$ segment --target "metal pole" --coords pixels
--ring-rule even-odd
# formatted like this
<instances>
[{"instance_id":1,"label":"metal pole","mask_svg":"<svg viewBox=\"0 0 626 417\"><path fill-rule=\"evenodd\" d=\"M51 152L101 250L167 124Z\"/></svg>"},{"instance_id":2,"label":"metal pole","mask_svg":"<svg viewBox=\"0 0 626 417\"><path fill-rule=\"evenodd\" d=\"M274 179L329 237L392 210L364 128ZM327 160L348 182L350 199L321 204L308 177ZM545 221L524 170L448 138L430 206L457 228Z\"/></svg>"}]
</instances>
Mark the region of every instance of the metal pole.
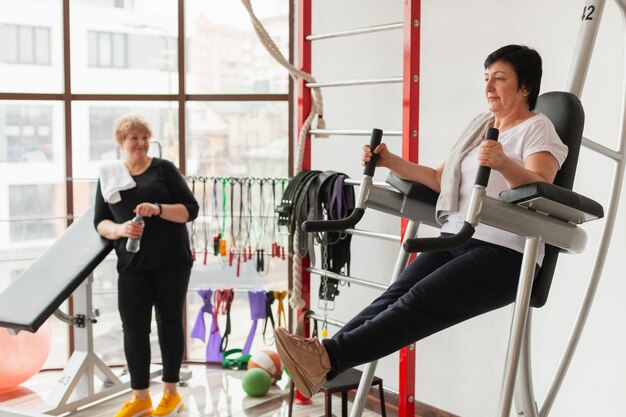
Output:
<instances>
[{"instance_id":1,"label":"metal pole","mask_svg":"<svg viewBox=\"0 0 626 417\"><path fill-rule=\"evenodd\" d=\"M564 90L572 93L580 98L581 96L596 38L605 2L605 0L586 0L581 18L581 23L575 48L566 79Z\"/></svg>"},{"instance_id":2,"label":"metal pole","mask_svg":"<svg viewBox=\"0 0 626 417\"><path fill-rule=\"evenodd\" d=\"M498 417L508 417L510 412L520 354L528 312L537 255L537 250L541 239L537 236L531 236L526 239L515 303L514 308L503 379L502 389L499 406Z\"/></svg>"},{"instance_id":3,"label":"metal pole","mask_svg":"<svg viewBox=\"0 0 626 417\"><path fill-rule=\"evenodd\" d=\"M367 364L360 380L356 396L350 413L350 417L359 417L362 415L367 399L367 393L371 386L378 361L374 361ZM390 283L391 284L397 279L399 275L404 269L408 263L411 254L401 249L398 255ZM417 233L419 226L419 222L413 221L409 221L405 233L405 239L417 237ZM411 351L414 352L414 347Z\"/></svg>"},{"instance_id":4,"label":"metal pole","mask_svg":"<svg viewBox=\"0 0 626 417\"><path fill-rule=\"evenodd\" d=\"M400 23L395 23L362 28L343 31L330 33L311 35L305 37L306 41L314 41L333 38L351 36L364 34L376 32L392 30L397 29L402 29L403 25L400 21Z\"/></svg>"},{"instance_id":5,"label":"metal pole","mask_svg":"<svg viewBox=\"0 0 626 417\"><path fill-rule=\"evenodd\" d=\"M526 417L538 417L538 410L534 395L534 391L532 382L531 353L531 337L532 309L529 309L524 338L522 342L521 353L515 386L515 404L518 415Z\"/></svg>"}]
</instances>

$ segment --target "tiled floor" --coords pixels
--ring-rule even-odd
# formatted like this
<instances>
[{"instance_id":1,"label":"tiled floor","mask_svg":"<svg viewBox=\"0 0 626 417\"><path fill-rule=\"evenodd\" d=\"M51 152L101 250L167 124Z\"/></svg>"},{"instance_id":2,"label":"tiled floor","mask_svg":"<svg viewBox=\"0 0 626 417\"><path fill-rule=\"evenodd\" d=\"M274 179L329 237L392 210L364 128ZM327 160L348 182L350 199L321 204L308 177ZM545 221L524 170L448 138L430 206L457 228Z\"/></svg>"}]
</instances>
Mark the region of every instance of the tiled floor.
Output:
<instances>
[{"instance_id":1,"label":"tiled floor","mask_svg":"<svg viewBox=\"0 0 626 417\"><path fill-rule=\"evenodd\" d=\"M204 416L217 417L281 417L288 415L288 379L285 374L279 383L272 387L266 396L255 398L247 396L243 390L241 380L245 371L225 370L218 366L191 365L192 376L185 387L180 389L186 405L185 410L179 415L190 417ZM0 407L26 411L31 410L43 404L59 372L42 372L16 390L0 393ZM124 401L130 400L132 394L129 392L72 414L71 417L112 417L122 405ZM311 405L294 405L293 415L297 417L318 417L324 415L324 394L316 394ZM151 388L153 402L158 403L162 389L160 382L153 382ZM340 397L333 397L333 412L335 416L341 416L341 404ZM381 414L367 410L363 413L363 417L373 417ZM389 417L393 415L388 410Z\"/></svg>"}]
</instances>

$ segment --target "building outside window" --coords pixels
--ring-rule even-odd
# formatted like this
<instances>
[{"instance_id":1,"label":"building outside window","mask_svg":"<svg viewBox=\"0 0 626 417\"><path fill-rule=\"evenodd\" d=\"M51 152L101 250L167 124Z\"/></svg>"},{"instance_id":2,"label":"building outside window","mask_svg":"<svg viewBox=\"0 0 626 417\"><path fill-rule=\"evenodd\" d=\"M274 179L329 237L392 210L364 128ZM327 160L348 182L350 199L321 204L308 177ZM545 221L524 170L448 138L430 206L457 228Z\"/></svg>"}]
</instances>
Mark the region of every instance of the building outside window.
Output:
<instances>
[{"instance_id":1,"label":"building outside window","mask_svg":"<svg viewBox=\"0 0 626 417\"><path fill-rule=\"evenodd\" d=\"M0 161L6 162L31 161L52 161L52 107L45 105L8 105L0 107L0 120L4 119L5 123L0 128Z\"/></svg>"},{"instance_id":2,"label":"building outside window","mask_svg":"<svg viewBox=\"0 0 626 417\"><path fill-rule=\"evenodd\" d=\"M8 63L21 64L51 65L50 44L50 28L46 27L32 26L9 24L0 24L0 61Z\"/></svg>"},{"instance_id":3,"label":"building outside window","mask_svg":"<svg viewBox=\"0 0 626 417\"><path fill-rule=\"evenodd\" d=\"M123 33L100 32L94 31L88 31L88 51L89 67L124 68L128 67L127 60L127 43L128 45L127 35Z\"/></svg>"},{"instance_id":4,"label":"building outside window","mask_svg":"<svg viewBox=\"0 0 626 417\"><path fill-rule=\"evenodd\" d=\"M41 240L54 238L55 234L55 222L53 221L54 211L54 205L49 203L55 201L55 186L51 184L30 184L28 185L15 185L10 187L9 192L9 212L12 218L17 220L10 223L10 242L16 243Z\"/></svg>"}]
</instances>

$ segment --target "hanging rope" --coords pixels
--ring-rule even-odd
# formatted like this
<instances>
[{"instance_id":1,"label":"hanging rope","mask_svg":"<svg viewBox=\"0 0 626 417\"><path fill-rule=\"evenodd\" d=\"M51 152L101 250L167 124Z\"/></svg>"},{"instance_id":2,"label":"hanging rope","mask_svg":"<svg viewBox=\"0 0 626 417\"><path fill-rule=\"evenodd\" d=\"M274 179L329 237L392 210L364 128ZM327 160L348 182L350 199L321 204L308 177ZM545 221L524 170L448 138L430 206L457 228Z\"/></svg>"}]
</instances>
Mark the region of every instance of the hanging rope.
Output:
<instances>
[{"instance_id":1,"label":"hanging rope","mask_svg":"<svg viewBox=\"0 0 626 417\"><path fill-rule=\"evenodd\" d=\"M241 0L249 15L256 33L263 45L274 59L289 71L291 76L300 78L312 83L316 82L315 78L310 74L303 71L295 67L284 57L259 20L254 13L250 0ZM298 140L297 157L294 175L298 174L302 169L306 139L316 114L318 116L317 129L325 129L325 123L323 117L323 99L319 88L311 88L313 105L309 114L305 120L301 128ZM301 260L297 250L293 249L293 266L292 270L293 282L293 290L289 301L292 308L303 308L305 303L301 295L302 291ZM298 248L300 237L300 231L298 226L294 232L293 244L293 248Z\"/></svg>"},{"instance_id":2,"label":"hanging rope","mask_svg":"<svg viewBox=\"0 0 626 417\"><path fill-rule=\"evenodd\" d=\"M262 44L273 58L290 72L291 77L303 79L308 82L312 83L316 82L315 78L310 74L295 67L284 57L275 43L254 13L250 0L241 0L249 15L256 33ZM302 169L302 164L306 139L315 115L318 115L317 129L325 129L325 123L323 117L323 100L321 92L319 88L311 88L313 105L310 112L301 128L298 141L298 148L295 174L299 173Z\"/></svg>"}]
</instances>

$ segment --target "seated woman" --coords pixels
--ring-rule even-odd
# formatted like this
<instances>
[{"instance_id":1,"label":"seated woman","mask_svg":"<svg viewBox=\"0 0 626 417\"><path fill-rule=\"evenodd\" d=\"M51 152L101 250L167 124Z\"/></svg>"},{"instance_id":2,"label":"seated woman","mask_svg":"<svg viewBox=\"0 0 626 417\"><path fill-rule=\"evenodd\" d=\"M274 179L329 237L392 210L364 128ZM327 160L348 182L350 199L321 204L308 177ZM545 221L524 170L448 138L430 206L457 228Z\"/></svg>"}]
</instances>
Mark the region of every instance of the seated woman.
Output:
<instances>
[{"instance_id":1,"label":"seated woman","mask_svg":"<svg viewBox=\"0 0 626 417\"><path fill-rule=\"evenodd\" d=\"M296 386L304 396L310 397L318 391L324 383L349 368L376 360L412 343L463 321L514 302L524 246L524 237L479 223L472 239L460 247L445 251L422 253L406 268L389 288L331 338L321 342L292 335L284 328L276 329L277 350ZM463 132L445 163L434 169L409 162L392 153L382 144L371 150L368 145L363 148L362 163L367 164L375 152L378 156L377 166L387 167L401 178L420 183L440 193L436 211L438 221L442 224L442 234L458 233L463 223L479 164L493 169L486 194L496 198L501 191L534 182L552 182L567 154L567 147L562 143L549 119L542 114L533 112L539 94L542 72L542 59L536 51L525 46L507 45L491 53L485 61L485 93L489 112L477 116ZM499 141L484 140L484 131L491 126L500 130ZM543 243L539 250L538 265L543 260Z\"/></svg>"}]
</instances>

